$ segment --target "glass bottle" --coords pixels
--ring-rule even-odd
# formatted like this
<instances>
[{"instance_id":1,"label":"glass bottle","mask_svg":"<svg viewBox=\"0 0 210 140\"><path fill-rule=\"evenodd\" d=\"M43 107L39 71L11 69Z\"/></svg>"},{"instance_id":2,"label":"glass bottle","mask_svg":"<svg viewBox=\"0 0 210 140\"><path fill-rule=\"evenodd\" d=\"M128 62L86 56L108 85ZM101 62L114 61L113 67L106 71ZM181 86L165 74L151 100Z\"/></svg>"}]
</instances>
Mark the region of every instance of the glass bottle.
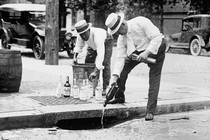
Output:
<instances>
[{"instance_id":1,"label":"glass bottle","mask_svg":"<svg viewBox=\"0 0 210 140\"><path fill-rule=\"evenodd\" d=\"M83 79L82 85L80 89L80 95L79 96L80 100L86 100L86 91L87 93L86 88L87 90L85 83L85 79Z\"/></svg>"},{"instance_id":2,"label":"glass bottle","mask_svg":"<svg viewBox=\"0 0 210 140\"><path fill-rule=\"evenodd\" d=\"M88 91L87 95L88 97L87 98L89 99L93 97L93 86L92 82L90 82L87 78L87 91Z\"/></svg>"},{"instance_id":3,"label":"glass bottle","mask_svg":"<svg viewBox=\"0 0 210 140\"><path fill-rule=\"evenodd\" d=\"M63 95L63 86L62 77L60 74L59 79L59 80L57 84L56 91L56 96L58 97L62 97Z\"/></svg>"},{"instance_id":4,"label":"glass bottle","mask_svg":"<svg viewBox=\"0 0 210 140\"><path fill-rule=\"evenodd\" d=\"M96 90L96 88L98 84L98 80L99 79L95 78L91 80L93 81L91 83L93 87L92 92L93 92L93 96L95 96Z\"/></svg>"},{"instance_id":5,"label":"glass bottle","mask_svg":"<svg viewBox=\"0 0 210 140\"><path fill-rule=\"evenodd\" d=\"M100 80L98 80L98 85L96 86L95 93L95 99L98 100L102 100L102 89L103 91L102 86Z\"/></svg>"},{"instance_id":6,"label":"glass bottle","mask_svg":"<svg viewBox=\"0 0 210 140\"><path fill-rule=\"evenodd\" d=\"M71 86L69 82L69 76L67 76L66 79L66 81L64 85L64 94L63 92L64 97L70 97L71 93Z\"/></svg>"},{"instance_id":7,"label":"glass bottle","mask_svg":"<svg viewBox=\"0 0 210 140\"><path fill-rule=\"evenodd\" d=\"M79 98L80 92L79 87L77 85L76 78L73 79L72 93L73 98Z\"/></svg>"},{"instance_id":8,"label":"glass bottle","mask_svg":"<svg viewBox=\"0 0 210 140\"><path fill-rule=\"evenodd\" d=\"M87 72L85 72L85 82L86 96L87 100L91 98L93 96L92 85L88 78Z\"/></svg>"}]
</instances>

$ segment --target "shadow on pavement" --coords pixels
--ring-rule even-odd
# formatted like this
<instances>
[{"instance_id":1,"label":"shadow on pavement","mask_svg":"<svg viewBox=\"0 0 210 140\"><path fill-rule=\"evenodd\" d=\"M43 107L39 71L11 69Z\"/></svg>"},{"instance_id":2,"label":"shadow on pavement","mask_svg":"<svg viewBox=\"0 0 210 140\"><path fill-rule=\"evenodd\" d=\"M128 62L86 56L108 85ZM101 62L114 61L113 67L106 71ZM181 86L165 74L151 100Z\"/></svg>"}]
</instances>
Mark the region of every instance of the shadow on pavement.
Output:
<instances>
[{"instance_id":1,"label":"shadow on pavement","mask_svg":"<svg viewBox=\"0 0 210 140\"><path fill-rule=\"evenodd\" d=\"M25 57L32 58L36 59L35 58L33 52L21 52L21 55ZM71 59L67 56L63 55L63 52L61 55L59 52L59 59ZM44 59L43 58L43 60L44 60Z\"/></svg>"}]
</instances>

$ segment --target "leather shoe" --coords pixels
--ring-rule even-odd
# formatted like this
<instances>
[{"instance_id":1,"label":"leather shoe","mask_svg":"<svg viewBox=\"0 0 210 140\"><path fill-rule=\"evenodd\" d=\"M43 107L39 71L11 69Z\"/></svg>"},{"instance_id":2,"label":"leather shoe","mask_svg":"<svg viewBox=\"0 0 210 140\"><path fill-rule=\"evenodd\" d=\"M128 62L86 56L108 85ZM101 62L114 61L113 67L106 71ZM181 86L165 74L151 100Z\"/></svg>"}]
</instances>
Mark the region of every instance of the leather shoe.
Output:
<instances>
[{"instance_id":1,"label":"leather shoe","mask_svg":"<svg viewBox=\"0 0 210 140\"><path fill-rule=\"evenodd\" d=\"M149 121L154 119L154 117L151 113L147 113L145 117L145 121Z\"/></svg>"},{"instance_id":2,"label":"leather shoe","mask_svg":"<svg viewBox=\"0 0 210 140\"><path fill-rule=\"evenodd\" d=\"M112 104L121 103L125 103L125 98L117 98L115 97L106 104Z\"/></svg>"}]
</instances>

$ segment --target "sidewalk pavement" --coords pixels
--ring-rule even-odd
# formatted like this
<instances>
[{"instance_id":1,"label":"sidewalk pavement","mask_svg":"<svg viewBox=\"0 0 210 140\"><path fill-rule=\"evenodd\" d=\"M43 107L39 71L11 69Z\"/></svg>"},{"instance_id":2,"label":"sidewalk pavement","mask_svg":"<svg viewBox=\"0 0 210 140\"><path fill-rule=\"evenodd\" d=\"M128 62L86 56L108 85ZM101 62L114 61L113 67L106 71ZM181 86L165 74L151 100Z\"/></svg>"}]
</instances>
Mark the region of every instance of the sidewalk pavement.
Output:
<instances>
[{"instance_id":1,"label":"sidewalk pavement","mask_svg":"<svg viewBox=\"0 0 210 140\"><path fill-rule=\"evenodd\" d=\"M49 127L55 125L57 121L64 119L84 118L97 117L102 117L103 101L105 98L101 101L97 101L93 98L87 101L82 101L70 98L65 98L59 99L55 97L55 90L60 73L64 79L63 82L65 82L65 77L69 75L72 80L72 65L45 65L43 61L38 60L33 62L29 59L22 59L23 71L20 91L17 93L0 93L0 130L33 127ZM200 89L183 85L161 82L161 86L159 94L157 114L172 113L200 109L204 109L210 106L210 96L208 92L202 89ZM108 104L105 109L104 116L116 116L120 118L124 118L138 115L139 116L144 116L147 102L148 80L140 76L136 77L131 75L128 79L126 93L125 92L126 99L126 103L112 105Z\"/></svg>"}]
</instances>

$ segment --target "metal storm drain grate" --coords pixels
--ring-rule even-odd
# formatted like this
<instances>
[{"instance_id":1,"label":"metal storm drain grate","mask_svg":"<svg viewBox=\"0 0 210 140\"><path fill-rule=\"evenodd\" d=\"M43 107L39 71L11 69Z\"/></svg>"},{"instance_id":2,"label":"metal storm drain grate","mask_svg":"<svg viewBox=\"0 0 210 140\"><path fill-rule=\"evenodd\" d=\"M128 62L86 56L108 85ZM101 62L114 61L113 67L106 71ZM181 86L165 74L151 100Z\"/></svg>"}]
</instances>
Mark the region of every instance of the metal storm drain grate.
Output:
<instances>
[{"instance_id":1,"label":"metal storm drain grate","mask_svg":"<svg viewBox=\"0 0 210 140\"><path fill-rule=\"evenodd\" d=\"M81 104L88 103L88 101L84 101L77 99L67 97L69 98L62 97L50 96L29 96L27 97L37 101L42 104L45 105L61 105L76 104Z\"/></svg>"}]
</instances>

